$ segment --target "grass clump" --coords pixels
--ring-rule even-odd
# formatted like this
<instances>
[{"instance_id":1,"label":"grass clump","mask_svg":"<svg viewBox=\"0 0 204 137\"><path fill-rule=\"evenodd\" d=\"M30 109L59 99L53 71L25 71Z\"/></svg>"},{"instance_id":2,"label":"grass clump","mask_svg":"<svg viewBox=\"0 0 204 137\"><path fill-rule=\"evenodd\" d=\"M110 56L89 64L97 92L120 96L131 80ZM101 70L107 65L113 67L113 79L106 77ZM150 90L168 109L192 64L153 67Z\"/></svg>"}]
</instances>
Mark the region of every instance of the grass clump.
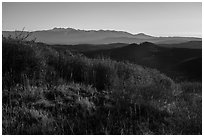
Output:
<instances>
[{"instance_id":1,"label":"grass clump","mask_svg":"<svg viewBox=\"0 0 204 137\"><path fill-rule=\"evenodd\" d=\"M2 123L2 127L3 134L84 134L112 134L116 135L125 134L202 134L202 87L200 83L185 82L176 84L173 80L156 70L125 62L119 62L109 59L90 59L82 55L74 54L69 51L57 51L44 44L24 42L6 41L3 41L3 69L2 110L3 114Z\"/></svg>"}]
</instances>

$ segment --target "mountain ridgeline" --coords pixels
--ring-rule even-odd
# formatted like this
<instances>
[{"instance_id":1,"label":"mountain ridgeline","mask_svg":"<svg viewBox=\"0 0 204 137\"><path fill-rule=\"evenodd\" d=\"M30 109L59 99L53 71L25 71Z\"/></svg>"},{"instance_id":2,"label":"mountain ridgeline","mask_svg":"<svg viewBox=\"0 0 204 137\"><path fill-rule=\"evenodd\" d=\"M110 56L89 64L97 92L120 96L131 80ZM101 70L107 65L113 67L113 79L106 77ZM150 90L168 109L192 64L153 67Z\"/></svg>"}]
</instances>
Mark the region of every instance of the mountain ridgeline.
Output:
<instances>
[{"instance_id":1,"label":"mountain ridgeline","mask_svg":"<svg viewBox=\"0 0 204 137\"><path fill-rule=\"evenodd\" d=\"M192 41L199 41L203 40L201 38L189 37L156 37L144 34L145 33L132 34L124 31L106 30L82 30L70 28L54 28L49 30L33 31L31 36L27 39L30 40L37 38L36 39L37 42L42 42L48 44L55 44L66 45L75 44L73 45L80 44L100 44L121 43L128 43L126 44L136 43L149 42L157 44L175 44ZM23 32L20 31L3 31L2 33L4 37L10 37L8 36L14 37L19 34ZM30 32L23 31L24 36L25 35Z\"/></svg>"}]
</instances>

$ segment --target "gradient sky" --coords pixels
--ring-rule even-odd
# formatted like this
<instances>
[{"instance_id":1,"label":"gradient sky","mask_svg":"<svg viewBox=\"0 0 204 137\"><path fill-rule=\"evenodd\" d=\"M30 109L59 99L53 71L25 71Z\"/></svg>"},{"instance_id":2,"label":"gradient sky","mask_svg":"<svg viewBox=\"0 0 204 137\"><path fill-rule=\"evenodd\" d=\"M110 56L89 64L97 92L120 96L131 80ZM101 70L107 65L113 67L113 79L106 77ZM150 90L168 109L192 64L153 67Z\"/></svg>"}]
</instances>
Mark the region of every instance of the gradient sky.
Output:
<instances>
[{"instance_id":1,"label":"gradient sky","mask_svg":"<svg viewBox=\"0 0 204 137\"><path fill-rule=\"evenodd\" d=\"M120 30L129 32L134 34L139 33L144 33L155 36L195 36L202 37L202 2L192 3L187 2L175 3L160 3L156 2L152 3L149 2L143 3L136 2L132 3L89 3L91 2L83 3L30 3L9 3L3 2L2 13L2 23L3 30L22 30L23 26L27 31L42 30L51 29L55 27L61 27L65 28L69 27L77 29L94 30L104 29L105 30Z\"/></svg>"}]
</instances>

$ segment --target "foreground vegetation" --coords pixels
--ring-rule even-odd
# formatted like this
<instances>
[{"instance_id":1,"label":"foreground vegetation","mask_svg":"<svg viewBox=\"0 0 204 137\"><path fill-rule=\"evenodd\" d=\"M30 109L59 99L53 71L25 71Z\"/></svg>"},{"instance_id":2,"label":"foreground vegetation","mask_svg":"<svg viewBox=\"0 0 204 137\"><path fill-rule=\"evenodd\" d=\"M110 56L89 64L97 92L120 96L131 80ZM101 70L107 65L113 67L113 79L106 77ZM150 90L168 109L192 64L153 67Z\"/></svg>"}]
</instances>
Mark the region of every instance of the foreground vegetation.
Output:
<instances>
[{"instance_id":1,"label":"foreground vegetation","mask_svg":"<svg viewBox=\"0 0 204 137\"><path fill-rule=\"evenodd\" d=\"M155 70L126 62L119 62L108 59L90 59L78 54L74 54L69 51L57 51L43 44L28 42L18 41L11 39L3 39L2 50L2 59L3 63L2 82L3 87L2 94L2 128L3 134L202 134L202 87L201 83L191 82L176 83L168 77Z\"/></svg>"}]
</instances>

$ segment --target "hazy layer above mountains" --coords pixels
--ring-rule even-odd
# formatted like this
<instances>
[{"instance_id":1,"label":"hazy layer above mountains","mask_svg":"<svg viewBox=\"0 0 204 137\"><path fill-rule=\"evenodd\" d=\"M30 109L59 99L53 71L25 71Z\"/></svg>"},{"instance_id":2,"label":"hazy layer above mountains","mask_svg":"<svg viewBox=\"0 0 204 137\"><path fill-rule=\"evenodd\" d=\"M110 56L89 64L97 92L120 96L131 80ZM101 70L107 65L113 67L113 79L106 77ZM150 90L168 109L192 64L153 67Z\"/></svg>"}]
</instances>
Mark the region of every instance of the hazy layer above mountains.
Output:
<instances>
[{"instance_id":1,"label":"hazy layer above mountains","mask_svg":"<svg viewBox=\"0 0 204 137\"><path fill-rule=\"evenodd\" d=\"M202 41L202 39L201 38L191 37L156 37L147 35L143 33L135 34L127 33L129 32L110 30L81 30L70 28L54 28L50 30L33 31L31 36L27 39L32 39L36 38L36 42L41 42L49 44L100 44L121 43L128 43L126 44L134 43L151 42L157 44L174 44L187 42L192 41ZM20 31L14 32L16 31L4 31L2 32L3 36L8 37L10 34L12 38L13 37L14 37L20 33L22 33ZM23 35L27 34L29 32L23 32Z\"/></svg>"}]
</instances>

